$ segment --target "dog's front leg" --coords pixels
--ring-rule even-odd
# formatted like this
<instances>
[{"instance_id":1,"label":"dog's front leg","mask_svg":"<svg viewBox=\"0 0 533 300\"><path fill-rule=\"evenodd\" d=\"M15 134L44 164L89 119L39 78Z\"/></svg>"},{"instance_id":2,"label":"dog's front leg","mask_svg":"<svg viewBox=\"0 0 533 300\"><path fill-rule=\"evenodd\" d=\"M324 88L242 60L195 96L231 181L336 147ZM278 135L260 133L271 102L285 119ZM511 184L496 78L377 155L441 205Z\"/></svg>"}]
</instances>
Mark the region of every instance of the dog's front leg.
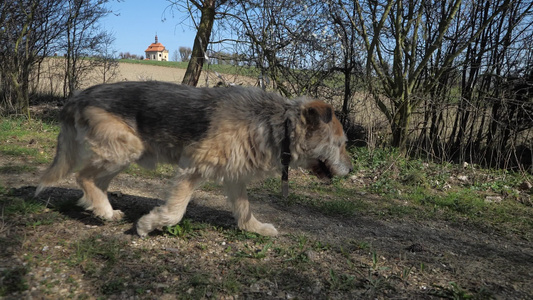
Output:
<instances>
[{"instance_id":1,"label":"dog's front leg","mask_svg":"<svg viewBox=\"0 0 533 300\"><path fill-rule=\"evenodd\" d=\"M228 201L233 211L234 216L238 223L238 227L243 230L254 232L267 236L275 236L279 233L272 224L264 223L259 222L253 215L250 209L249 203L246 190L246 186L244 183L236 182L224 182L224 185L228 199Z\"/></svg>"},{"instance_id":2,"label":"dog's front leg","mask_svg":"<svg viewBox=\"0 0 533 300\"><path fill-rule=\"evenodd\" d=\"M140 218L137 224L137 232L141 237L145 237L150 232L155 229L176 224L180 222L186 210L188 204L194 191L203 180L199 174L193 173L186 173L178 175L175 184L166 202L163 206L156 207L149 213Z\"/></svg>"}]
</instances>

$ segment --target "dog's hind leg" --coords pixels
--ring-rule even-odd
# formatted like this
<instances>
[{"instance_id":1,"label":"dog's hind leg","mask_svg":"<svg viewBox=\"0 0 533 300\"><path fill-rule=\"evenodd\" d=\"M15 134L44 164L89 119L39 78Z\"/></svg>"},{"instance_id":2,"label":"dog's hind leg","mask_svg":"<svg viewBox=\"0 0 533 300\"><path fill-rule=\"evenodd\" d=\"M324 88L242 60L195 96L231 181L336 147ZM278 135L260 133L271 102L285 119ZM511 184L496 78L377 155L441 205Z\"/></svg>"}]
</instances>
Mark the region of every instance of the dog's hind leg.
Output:
<instances>
[{"instance_id":1,"label":"dog's hind leg","mask_svg":"<svg viewBox=\"0 0 533 300\"><path fill-rule=\"evenodd\" d=\"M163 206L156 207L149 213L140 218L137 224L137 232L142 238L150 232L157 228L161 228L164 226L170 226L180 222L184 214L193 192L203 180L199 174L193 173L185 173L178 176L175 184L166 202Z\"/></svg>"},{"instance_id":2,"label":"dog's hind leg","mask_svg":"<svg viewBox=\"0 0 533 300\"><path fill-rule=\"evenodd\" d=\"M88 106L76 115L77 140L82 142L83 155L81 155L83 162L79 164L84 166L77 174L77 181L84 193L78 204L93 212L96 216L106 220L120 220L124 216L120 210L113 210L107 196L107 189L111 180L122 170L141 157L144 151L144 144L133 128L128 125L121 117L96 106Z\"/></svg>"},{"instance_id":3,"label":"dog's hind leg","mask_svg":"<svg viewBox=\"0 0 533 300\"><path fill-rule=\"evenodd\" d=\"M238 227L243 230L254 232L267 236L275 236L279 233L272 224L262 223L257 220L251 212L246 190L246 186L244 183L234 182L224 182L224 185L228 199L228 201L233 211L234 216L238 223Z\"/></svg>"},{"instance_id":4,"label":"dog's hind leg","mask_svg":"<svg viewBox=\"0 0 533 300\"><path fill-rule=\"evenodd\" d=\"M107 189L110 182L120 171L110 172L94 166L88 166L77 172L77 181L84 193L83 197L78 202L78 204L88 210L92 211L94 215L105 220L117 221L123 219L123 212L119 210L114 210L109 202L107 195Z\"/></svg>"}]
</instances>

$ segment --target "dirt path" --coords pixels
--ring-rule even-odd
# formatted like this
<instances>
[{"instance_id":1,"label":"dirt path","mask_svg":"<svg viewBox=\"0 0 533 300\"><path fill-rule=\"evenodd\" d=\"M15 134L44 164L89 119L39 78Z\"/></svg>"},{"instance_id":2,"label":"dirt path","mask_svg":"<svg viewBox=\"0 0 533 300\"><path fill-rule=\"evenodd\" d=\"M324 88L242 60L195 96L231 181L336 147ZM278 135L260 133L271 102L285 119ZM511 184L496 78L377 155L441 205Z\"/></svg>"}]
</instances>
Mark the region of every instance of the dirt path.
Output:
<instances>
[{"instance_id":1,"label":"dirt path","mask_svg":"<svg viewBox=\"0 0 533 300\"><path fill-rule=\"evenodd\" d=\"M531 299L533 295L533 247L531 242L468 226L450 226L445 222L421 222L409 220L377 220L360 211L356 217L331 217L305 206L289 205L276 196L255 188L258 192L251 194L251 202L258 219L276 224L281 234L270 243L289 248L295 245L295 236L330 245L326 250L307 249L305 255L312 263L308 269L296 271L307 280L308 290L286 286L267 276L241 288L233 296L277 298L314 298L376 297L381 298L449 298L473 295L503 299ZM132 234L133 222L164 199L166 180L147 179L121 174L112 184L110 196L113 205L125 212L128 221L120 224L105 224L78 210L62 212L67 218L47 226L40 226L35 231L16 224L10 229L11 233L25 233L23 242L5 249L20 262L27 261L28 252L42 253L44 248L60 247L57 242L89 235L110 236L125 242L127 247L146 250L141 255L150 260L151 265L168 264L165 257L174 250L185 255L179 259L180 264L194 264L198 258L203 271L212 274L224 274L219 268L227 263L224 251L228 252L228 245L233 245L232 252L250 248L250 241L237 241L225 238L219 231L211 229L200 237L192 237L185 240L157 233L142 241ZM213 187L197 191L185 217L195 222L205 222L214 228L233 230L235 225L219 188ZM12 174L0 174L0 181L4 186L11 187L15 196L30 200L36 187L38 171L32 173ZM42 287L43 276L55 277L47 273L50 267L48 263L38 262L33 267L29 281L29 294L40 298L47 291L52 294L63 291ZM82 195L71 179L43 193L39 200L53 203L67 199L74 200ZM84 287L73 294L100 295L102 291L98 284L106 286L92 277L80 275L79 283ZM333 273L327 275L329 269L345 275L344 281L351 276L359 282L346 288L331 289ZM273 256L268 264L281 280L286 276L287 266ZM135 277L124 280L130 285L146 285L143 273L132 266L130 272L141 272ZM152 290L148 297L169 297L175 294ZM180 281L163 278L161 284L171 287ZM64 296L74 289L66 283L62 283ZM126 298L134 292L122 291L116 298ZM248 267L259 263L253 260L243 263ZM139 266L145 265L145 258L140 258ZM116 270L113 276L126 276ZM211 265L202 265L206 258ZM367 201L380 201L370 197ZM369 292L372 286L377 290ZM211 256L207 259L205 251Z\"/></svg>"}]
</instances>

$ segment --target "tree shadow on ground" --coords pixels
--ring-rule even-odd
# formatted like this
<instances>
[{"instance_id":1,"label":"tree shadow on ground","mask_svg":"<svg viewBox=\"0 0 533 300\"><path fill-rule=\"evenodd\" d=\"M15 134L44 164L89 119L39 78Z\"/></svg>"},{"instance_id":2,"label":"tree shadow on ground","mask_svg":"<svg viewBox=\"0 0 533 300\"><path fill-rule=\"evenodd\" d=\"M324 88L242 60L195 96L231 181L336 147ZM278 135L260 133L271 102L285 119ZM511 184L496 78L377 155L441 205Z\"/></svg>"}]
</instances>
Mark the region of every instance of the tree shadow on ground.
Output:
<instances>
[{"instance_id":1,"label":"tree shadow on ground","mask_svg":"<svg viewBox=\"0 0 533 300\"><path fill-rule=\"evenodd\" d=\"M25 186L18 188L13 188L10 193L11 195L22 198L26 201L35 201L41 203L71 219L78 220L86 225L95 226L103 226L106 222L96 217L76 204L78 200L83 194L81 190L55 187L49 188L42 192L36 197L34 196L36 188L35 186ZM113 208L121 210L125 216L125 221L132 222L134 226L138 219L149 212L153 208L164 204L163 200L158 199L118 193L110 192L108 198ZM229 211L220 210L196 204L191 201L188 206L184 217L196 222L201 222L225 229L234 227L236 224L232 215ZM134 227L126 232L130 234L135 234Z\"/></svg>"}]
</instances>

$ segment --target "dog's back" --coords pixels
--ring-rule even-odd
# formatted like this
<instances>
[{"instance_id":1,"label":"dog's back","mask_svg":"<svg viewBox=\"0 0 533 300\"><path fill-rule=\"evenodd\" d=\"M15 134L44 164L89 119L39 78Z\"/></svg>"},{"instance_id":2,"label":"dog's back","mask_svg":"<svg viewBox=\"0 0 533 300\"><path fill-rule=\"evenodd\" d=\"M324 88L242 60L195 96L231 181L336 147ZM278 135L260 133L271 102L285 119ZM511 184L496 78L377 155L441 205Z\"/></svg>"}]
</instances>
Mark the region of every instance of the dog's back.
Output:
<instances>
[{"instance_id":1,"label":"dog's back","mask_svg":"<svg viewBox=\"0 0 533 300\"><path fill-rule=\"evenodd\" d=\"M209 124L209 115L217 99L213 97L209 98L204 98L200 89L187 86L155 81L147 82L125 82L95 86L81 92L67 102L62 112L62 121L81 113L89 106L99 108L120 118L141 136L147 139L156 139L165 138L165 142L172 142L177 139L181 142L187 142L200 138L207 131Z\"/></svg>"}]
</instances>

